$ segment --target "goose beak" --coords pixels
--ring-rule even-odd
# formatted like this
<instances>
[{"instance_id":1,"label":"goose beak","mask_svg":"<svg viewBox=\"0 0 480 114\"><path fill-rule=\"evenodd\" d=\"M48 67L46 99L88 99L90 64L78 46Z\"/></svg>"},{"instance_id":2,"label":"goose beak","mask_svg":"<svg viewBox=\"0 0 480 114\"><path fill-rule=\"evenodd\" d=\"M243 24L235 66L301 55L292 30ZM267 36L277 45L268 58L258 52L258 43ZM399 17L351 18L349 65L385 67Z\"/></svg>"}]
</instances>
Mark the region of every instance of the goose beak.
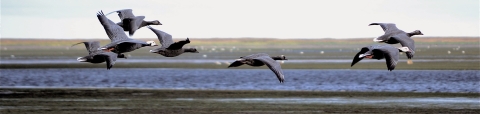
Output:
<instances>
[{"instance_id":1,"label":"goose beak","mask_svg":"<svg viewBox=\"0 0 480 114\"><path fill-rule=\"evenodd\" d=\"M357 57L360 58L367 56L364 54L362 54Z\"/></svg>"},{"instance_id":2,"label":"goose beak","mask_svg":"<svg viewBox=\"0 0 480 114\"><path fill-rule=\"evenodd\" d=\"M376 42L382 42L384 40L379 40L376 38L374 38L373 41Z\"/></svg>"},{"instance_id":3,"label":"goose beak","mask_svg":"<svg viewBox=\"0 0 480 114\"><path fill-rule=\"evenodd\" d=\"M77 61L81 62L85 62L86 60L86 59L82 57L78 57L77 60Z\"/></svg>"},{"instance_id":4,"label":"goose beak","mask_svg":"<svg viewBox=\"0 0 480 114\"><path fill-rule=\"evenodd\" d=\"M362 54L358 56L360 57L358 58L363 58L364 57L368 58L372 58L372 55L370 54Z\"/></svg>"}]
</instances>

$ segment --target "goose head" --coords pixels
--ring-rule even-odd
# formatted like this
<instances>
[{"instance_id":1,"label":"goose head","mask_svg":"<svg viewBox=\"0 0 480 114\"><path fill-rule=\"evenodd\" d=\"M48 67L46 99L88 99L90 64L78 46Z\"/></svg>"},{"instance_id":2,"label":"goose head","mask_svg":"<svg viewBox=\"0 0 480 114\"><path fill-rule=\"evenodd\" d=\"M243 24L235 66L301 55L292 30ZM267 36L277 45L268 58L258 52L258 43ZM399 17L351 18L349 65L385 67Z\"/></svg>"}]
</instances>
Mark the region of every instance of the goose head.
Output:
<instances>
[{"instance_id":1,"label":"goose head","mask_svg":"<svg viewBox=\"0 0 480 114\"><path fill-rule=\"evenodd\" d=\"M77 61L82 62L86 62L87 60L87 59L83 57L79 57L78 56Z\"/></svg>"},{"instance_id":2,"label":"goose head","mask_svg":"<svg viewBox=\"0 0 480 114\"><path fill-rule=\"evenodd\" d=\"M275 60L289 60L285 58L287 57L285 55L281 55L279 56L272 56L271 58Z\"/></svg>"},{"instance_id":3,"label":"goose head","mask_svg":"<svg viewBox=\"0 0 480 114\"><path fill-rule=\"evenodd\" d=\"M200 52L195 48L188 48L184 50L186 51L185 52L198 53Z\"/></svg>"},{"instance_id":4,"label":"goose head","mask_svg":"<svg viewBox=\"0 0 480 114\"><path fill-rule=\"evenodd\" d=\"M154 20L153 22L152 20L152 25L161 25L163 24L158 21L159 20Z\"/></svg>"},{"instance_id":5,"label":"goose head","mask_svg":"<svg viewBox=\"0 0 480 114\"><path fill-rule=\"evenodd\" d=\"M420 30L416 30L412 32L414 36L415 35L424 35Z\"/></svg>"}]
</instances>

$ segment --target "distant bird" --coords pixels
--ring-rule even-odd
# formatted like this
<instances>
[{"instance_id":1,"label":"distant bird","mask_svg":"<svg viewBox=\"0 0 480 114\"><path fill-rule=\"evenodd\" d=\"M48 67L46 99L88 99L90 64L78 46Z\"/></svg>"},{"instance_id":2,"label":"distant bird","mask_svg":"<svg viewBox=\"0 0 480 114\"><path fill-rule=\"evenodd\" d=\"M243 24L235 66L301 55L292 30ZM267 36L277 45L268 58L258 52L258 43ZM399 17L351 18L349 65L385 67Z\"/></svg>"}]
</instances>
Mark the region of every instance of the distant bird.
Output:
<instances>
[{"instance_id":1,"label":"distant bird","mask_svg":"<svg viewBox=\"0 0 480 114\"><path fill-rule=\"evenodd\" d=\"M122 27L121 27L110 20L104 15L102 11L101 11L97 13L97 16L100 22L104 28L107 34L111 41L111 43L99 48L99 50L108 50L124 56L123 53L130 52L143 47L148 46L157 46L157 44L153 41L148 41L146 42L130 38L124 33Z\"/></svg>"},{"instance_id":2,"label":"distant bird","mask_svg":"<svg viewBox=\"0 0 480 114\"><path fill-rule=\"evenodd\" d=\"M284 55L278 56L269 56L268 54L262 53L256 53L258 54L254 54L246 56L240 57L241 58L234 61L236 62L231 63L228 67L228 68L233 67L237 67L242 65L245 64L252 66L257 67L261 66L266 65L275 73L280 83L283 83L284 81L284 76L283 72L281 68L281 65L277 62L274 60L287 60L285 56Z\"/></svg>"},{"instance_id":3,"label":"distant bird","mask_svg":"<svg viewBox=\"0 0 480 114\"><path fill-rule=\"evenodd\" d=\"M152 53L156 53L162 55L166 57L174 57L182 54L186 52L195 53L199 53L196 48L183 48L184 45L190 43L190 41L188 37L186 40L175 42L173 42L172 37L171 35L167 33L157 29L151 28L153 27L148 26L148 28L154 32L157 36L162 46L159 48L157 48L149 51Z\"/></svg>"},{"instance_id":4,"label":"distant bird","mask_svg":"<svg viewBox=\"0 0 480 114\"><path fill-rule=\"evenodd\" d=\"M98 64L96 63L101 63L106 62L107 67L107 71L108 70L113 67L117 58L117 54L112 52L102 50L98 50L96 49L100 47L100 43L97 41L91 41L87 42L83 42L77 43L72 45L72 47L79 44L83 43L85 46L89 54L89 55L83 57L79 57L78 56L77 61L84 62L88 62Z\"/></svg>"},{"instance_id":5,"label":"distant bird","mask_svg":"<svg viewBox=\"0 0 480 114\"><path fill-rule=\"evenodd\" d=\"M389 71L390 71L394 70L399 58L399 52L408 52L409 50L410 49L405 47L397 48L396 48L390 45L372 45L370 46L364 47L355 55L351 64L351 67L364 58L375 59L379 60L384 59L386 60L387 67Z\"/></svg>"},{"instance_id":6,"label":"distant bird","mask_svg":"<svg viewBox=\"0 0 480 114\"><path fill-rule=\"evenodd\" d=\"M373 25L380 25L384 31L386 33L385 34L373 39L374 42L383 42L389 44L395 44L400 43L403 47L407 47L409 48L409 52L406 52L408 59L411 59L415 53L415 49L414 40L411 38L410 37L414 35L423 35L423 34L420 30L416 30L412 32L408 33L405 32L397 28L395 24L391 23L372 23L368 25L370 26Z\"/></svg>"},{"instance_id":7,"label":"distant bird","mask_svg":"<svg viewBox=\"0 0 480 114\"><path fill-rule=\"evenodd\" d=\"M116 24L120 26L125 30L123 31L129 31L129 35L132 36L136 30L137 30L145 26L152 25L163 25L158 20L150 21L144 21L145 16L136 16L132 13L132 9L121 9L123 10L119 10L111 12L105 15L108 15L117 12L120 19L122 21Z\"/></svg>"}]
</instances>

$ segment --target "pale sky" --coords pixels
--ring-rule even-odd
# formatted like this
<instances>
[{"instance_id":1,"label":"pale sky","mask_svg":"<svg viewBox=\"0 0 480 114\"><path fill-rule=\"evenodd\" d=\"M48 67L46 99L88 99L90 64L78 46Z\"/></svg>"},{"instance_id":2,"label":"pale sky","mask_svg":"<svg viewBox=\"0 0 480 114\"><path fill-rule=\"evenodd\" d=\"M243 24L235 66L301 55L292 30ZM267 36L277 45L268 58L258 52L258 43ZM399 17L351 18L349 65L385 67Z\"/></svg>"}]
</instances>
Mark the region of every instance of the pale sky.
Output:
<instances>
[{"instance_id":1,"label":"pale sky","mask_svg":"<svg viewBox=\"0 0 480 114\"><path fill-rule=\"evenodd\" d=\"M145 20L159 20L163 25L153 27L169 33L175 38L227 38L250 37L275 38L363 38L376 37L384 33L379 26L367 26L374 22L383 22L396 23L397 27L407 32L421 30L427 36L479 36L480 32L480 4L478 0L1 0L1 15L0 32L2 38L108 38L103 28L96 17L96 12L102 10L106 13L121 9L133 9L133 13L137 16L146 16ZM147 28L140 28L132 38L156 38L155 34ZM106 16L116 23L120 21L116 13Z\"/></svg>"}]
</instances>

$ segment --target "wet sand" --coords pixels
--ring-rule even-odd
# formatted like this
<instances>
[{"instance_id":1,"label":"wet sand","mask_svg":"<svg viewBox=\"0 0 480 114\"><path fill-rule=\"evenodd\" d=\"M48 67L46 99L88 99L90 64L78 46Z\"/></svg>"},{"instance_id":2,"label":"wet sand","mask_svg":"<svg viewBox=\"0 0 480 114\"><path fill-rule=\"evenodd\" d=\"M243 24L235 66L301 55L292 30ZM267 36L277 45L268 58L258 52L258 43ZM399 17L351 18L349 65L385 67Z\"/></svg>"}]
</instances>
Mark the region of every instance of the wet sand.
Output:
<instances>
[{"instance_id":1,"label":"wet sand","mask_svg":"<svg viewBox=\"0 0 480 114\"><path fill-rule=\"evenodd\" d=\"M11 88L0 88L0 113L296 113L402 113L476 113L480 112L480 96L476 93L442 93L398 92L334 92L312 91L258 91L226 90L181 90L147 89L103 88Z\"/></svg>"}]
</instances>

